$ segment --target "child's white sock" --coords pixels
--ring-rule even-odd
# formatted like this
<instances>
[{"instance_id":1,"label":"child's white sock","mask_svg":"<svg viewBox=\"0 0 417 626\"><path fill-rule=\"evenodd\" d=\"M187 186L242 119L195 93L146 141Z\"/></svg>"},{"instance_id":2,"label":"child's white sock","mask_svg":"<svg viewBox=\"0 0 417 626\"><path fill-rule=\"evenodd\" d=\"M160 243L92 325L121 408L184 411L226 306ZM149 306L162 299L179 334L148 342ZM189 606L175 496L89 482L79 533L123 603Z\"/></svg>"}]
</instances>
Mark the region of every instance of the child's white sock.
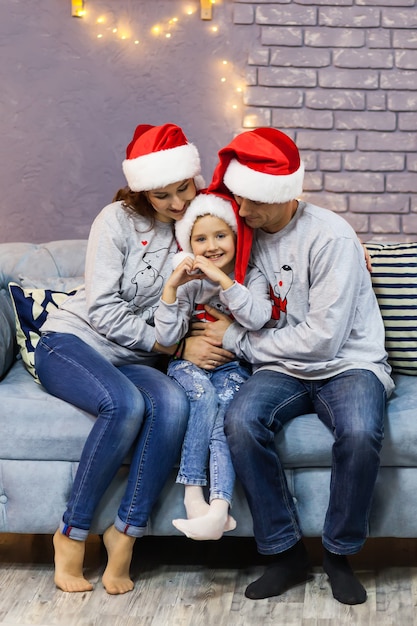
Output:
<instances>
[{"instance_id":1,"label":"child's white sock","mask_svg":"<svg viewBox=\"0 0 417 626\"><path fill-rule=\"evenodd\" d=\"M236 522L234 518L229 515L229 504L225 500L215 499L210 503L208 512L201 516L190 519L177 519L172 522L174 526L188 537L195 540L216 540L221 538L224 532L228 532L236 528Z\"/></svg>"},{"instance_id":2,"label":"child's white sock","mask_svg":"<svg viewBox=\"0 0 417 626\"><path fill-rule=\"evenodd\" d=\"M200 517L208 513L210 506L206 501L204 495L202 486L189 485L185 485L184 504L188 520L195 518Z\"/></svg>"}]
</instances>

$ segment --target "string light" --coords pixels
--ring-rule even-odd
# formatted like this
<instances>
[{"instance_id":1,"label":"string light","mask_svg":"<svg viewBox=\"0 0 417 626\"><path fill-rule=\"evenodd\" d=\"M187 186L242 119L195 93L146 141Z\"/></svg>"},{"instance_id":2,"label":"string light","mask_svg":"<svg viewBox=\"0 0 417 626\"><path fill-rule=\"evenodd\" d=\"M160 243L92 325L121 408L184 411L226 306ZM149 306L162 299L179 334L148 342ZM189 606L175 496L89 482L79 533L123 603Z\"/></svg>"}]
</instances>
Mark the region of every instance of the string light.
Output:
<instances>
[{"instance_id":1,"label":"string light","mask_svg":"<svg viewBox=\"0 0 417 626\"><path fill-rule=\"evenodd\" d=\"M125 18L122 22L114 12L109 11L96 17L89 10L88 15L84 10L85 22L91 21L97 28L95 36L98 40L106 40L113 38L124 41L124 45L129 45L129 41L140 50L140 45L144 43L145 37L139 37L134 33L130 19ZM240 108L243 89L240 85L233 87L236 83L236 78L233 74L233 66L228 59L223 59L216 61L219 65L219 81L230 89L234 90L235 97L233 102L233 96L225 104L226 110L236 111ZM172 16L152 26L149 31L152 36L161 40L165 39L167 42L173 40L180 31L178 29L180 25L181 18L177 16ZM182 12L186 17L190 17L196 14L197 10L197 2L189 3L183 7ZM219 34L219 25L212 24L206 27L207 31L214 35ZM215 0L211 0L212 4L215 4Z\"/></svg>"}]
</instances>

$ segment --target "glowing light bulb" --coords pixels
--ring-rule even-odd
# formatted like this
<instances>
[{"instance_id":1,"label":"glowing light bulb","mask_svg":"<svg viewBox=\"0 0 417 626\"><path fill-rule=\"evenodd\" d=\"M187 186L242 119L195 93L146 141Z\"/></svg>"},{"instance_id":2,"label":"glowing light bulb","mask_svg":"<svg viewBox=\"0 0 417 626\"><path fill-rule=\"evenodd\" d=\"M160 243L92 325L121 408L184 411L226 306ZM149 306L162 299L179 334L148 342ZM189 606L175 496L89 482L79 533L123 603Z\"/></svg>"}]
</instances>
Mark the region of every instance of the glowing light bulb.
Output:
<instances>
[{"instance_id":1,"label":"glowing light bulb","mask_svg":"<svg viewBox=\"0 0 417 626\"><path fill-rule=\"evenodd\" d=\"M222 64L223 62L223 65L227 65L228 63L228 61L227 60L223 60Z\"/></svg>"},{"instance_id":2,"label":"glowing light bulb","mask_svg":"<svg viewBox=\"0 0 417 626\"><path fill-rule=\"evenodd\" d=\"M117 33L118 28L117 30L117 28L113 28L112 31L113 33Z\"/></svg>"},{"instance_id":3,"label":"glowing light bulb","mask_svg":"<svg viewBox=\"0 0 417 626\"><path fill-rule=\"evenodd\" d=\"M136 45L137 45L141 42L139 40L135 40L134 43Z\"/></svg>"},{"instance_id":4,"label":"glowing light bulb","mask_svg":"<svg viewBox=\"0 0 417 626\"><path fill-rule=\"evenodd\" d=\"M222 83L226 82L226 78L224 77L222 77L221 80L221 82L224 82Z\"/></svg>"},{"instance_id":5,"label":"glowing light bulb","mask_svg":"<svg viewBox=\"0 0 417 626\"><path fill-rule=\"evenodd\" d=\"M171 38L171 33L168 33L164 36L167 38Z\"/></svg>"},{"instance_id":6,"label":"glowing light bulb","mask_svg":"<svg viewBox=\"0 0 417 626\"><path fill-rule=\"evenodd\" d=\"M97 21L98 24L102 24L105 23L105 17L102 16L98 18Z\"/></svg>"},{"instance_id":7,"label":"glowing light bulb","mask_svg":"<svg viewBox=\"0 0 417 626\"><path fill-rule=\"evenodd\" d=\"M214 31L214 33L218 32L218 28L217 26L213 26L211 29L213 33Z\"/></svg>"},{"instance_id":8,"label":"glowing light bulb","mask_svg":"<svg viewBox=\"0 0 417 626\"><path fill-rule=\"evenodd\" d=\"M99 39L103 38L103 33L102 35L101 33L97 35L98 40Z\"/></svg>"},{"instance_id":9,"label":"glowing light bulb","mask_svg":"<svg viewBox=\"0 0 417 626\"><path fill-rule=\"evenodd\" d=\"M155 35L159 35L161 33L161 29L160 26L155 26L153 27L151 32Z\"/></svg>"}]
</instances>

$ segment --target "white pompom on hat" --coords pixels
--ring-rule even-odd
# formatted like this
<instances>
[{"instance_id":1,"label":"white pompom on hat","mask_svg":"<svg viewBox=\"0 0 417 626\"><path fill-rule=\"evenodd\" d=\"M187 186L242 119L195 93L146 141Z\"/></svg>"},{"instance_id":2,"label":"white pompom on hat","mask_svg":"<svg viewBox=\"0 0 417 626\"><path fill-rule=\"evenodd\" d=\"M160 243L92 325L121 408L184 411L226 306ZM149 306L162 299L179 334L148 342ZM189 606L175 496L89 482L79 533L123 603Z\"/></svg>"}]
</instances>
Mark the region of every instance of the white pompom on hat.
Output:
<instances>
[{"instance_id":1,"label":"white pompom on hat","mask_svg":"<svg viewBox=\"0 0 417 626\"><path fill-rule=\"evenodd\" d=\"M270 204L277 203L284 203L299 197L303 191L304 166L297 147L290 137L275 128L259 128L239 134L218 153L219 161L215 169L212 181L209 186L209 191L233 194L251 200Z\"/></svg>"},{"instance_id":2,"label":"white pompom on hat","mask_svg":"<svg viewBox=\"0 0 417 626\"><path fill-rule=\"evenodd\" d=\"M122 164L123 171L130 189L135 192L153 190L180 181L191 178L196 178L197 189L205 185L200 175L201 170L199 153L196 147L188 141L181 128L174 124L169 123L161 126L155 126L143 124L136 127L132 140L126 149L126 158Z\"/></svg>"},{"instance_id":3,"label":"white pompom on hat","mask_svg":"<svg viewBox=\"0 0 417 626\"><path fill-rule=\"evenodd\" d=\"M193 226L198 217L206 215L213 215L223 220L233 231L237 236L235 268L235 278L238 282L243 283L250 255L252 240L252 230L246 225L244 221L239 215L239 208L234 199L203 191L196 196L191 202L183 218L175 222L175 232L177 241L182 251L174 255L173 264L175 268L182 261L185 256L193 256L190 240Z\"/></svg>"}]
</instances>

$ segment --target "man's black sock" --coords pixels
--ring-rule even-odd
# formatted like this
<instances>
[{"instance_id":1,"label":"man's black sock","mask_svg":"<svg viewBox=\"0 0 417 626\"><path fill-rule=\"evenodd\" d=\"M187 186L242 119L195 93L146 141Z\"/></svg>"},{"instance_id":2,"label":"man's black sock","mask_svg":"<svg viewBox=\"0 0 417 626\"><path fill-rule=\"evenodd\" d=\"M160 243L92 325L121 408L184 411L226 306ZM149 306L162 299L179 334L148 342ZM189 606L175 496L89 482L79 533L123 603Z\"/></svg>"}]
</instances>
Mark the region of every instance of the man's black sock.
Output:
<instances>
[{"instance_id":1,"label":"man's black sock","mask_svg":"<svg viewBox=\"0 0 417 626\"><path fill-rule=\"evenodd\" d=\"M334 554L325 549L323 564L323 568L329 578L334 598L343 604L354 605L363 603L367 600L367 595L366 591L353 572L346 556Z\"/></svg>"},{"instance_id":2,"label":"man's black sock","mask_svg":"<svg viewBox=\"0 0 417 626\"><path fill-rule=\"evenodd\" d=\"M274 555L274 560L266 569L265 573L258 579L249 585L244 593L246 597L252 599L261 599L279 595L295 585L305 582L311 578L310 571L310 561L305 547L302 541L300 541L287 551Z\"/></svg>"}]
</instances>

